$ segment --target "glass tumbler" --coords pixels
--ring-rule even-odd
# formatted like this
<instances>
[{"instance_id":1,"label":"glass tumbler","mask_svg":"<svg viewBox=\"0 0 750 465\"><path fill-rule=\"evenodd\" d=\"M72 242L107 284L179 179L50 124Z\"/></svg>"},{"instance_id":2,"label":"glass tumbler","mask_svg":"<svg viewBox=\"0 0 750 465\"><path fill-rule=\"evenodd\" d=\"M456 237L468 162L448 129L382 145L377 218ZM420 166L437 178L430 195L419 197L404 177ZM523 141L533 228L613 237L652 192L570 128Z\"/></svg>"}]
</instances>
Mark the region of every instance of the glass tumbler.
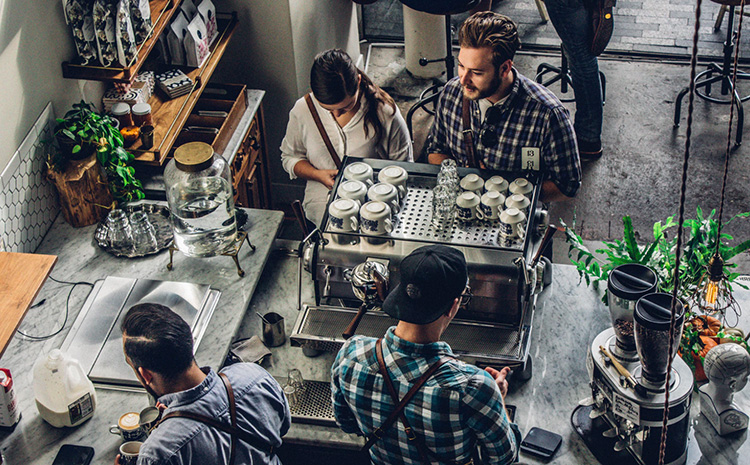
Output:
<instances>
[{"instance_id":1,"label":"glass tumbler","mask_svg":"<svg viewBox=\"0 0 750 465\"><path fill-rule=\"evenodd\" d=\"M130 222L132 227L132 231L134 250L136 253L144 255L156 251L157 247L157 242L155 229L149 220L147 213L143 211L134 211L130 216Z\"/></svg>"},{"instance_id":2,"label":"glass tumbler","mask_svg":"<svg viewBox=\"0 0 750 465\"><path fill-rule=\"evenodd\" d=\"M441 172L437 174L437 185L447 187L450 192L456 197L460 192L460 186L457 175L455 178L451 175L447 173Z\"/></svg>"},{"instance_id":3,"label":"glass tumbler","mask_svg":"<svg viewBox=\"0 0 750 465\"><path fill-rule=\"evenodd\" d=\"M303 393L305 389L305 382L299 369L293 368L288 371L287 384L291 385L295 387L298 393Z\"/></svg>"},{"instance_id":4,"label":"glass tumbler","mask_svg":"<svg viewBox=\"0 0 750 465\"><path fill-rule=\"evenodd\" d=\"M438 229L446 229L451 223L455 206L455 195L446 185L438 185L433 189L432 206L432 225Z\"/></svg>"},{"instance_id":5,"label":"glass tumbler","mask_svg":"<svg viewBox=\"0 0 750 465\"><path fill-rule=\"evenodd\" d=\"M110 246L116 253L127 254L133 251L133 238L131 226L127 216L123 210L119 209L114 209L109 212L107 219L107 224L108 232L107 239Z\"/></svg>"}]
</instances>

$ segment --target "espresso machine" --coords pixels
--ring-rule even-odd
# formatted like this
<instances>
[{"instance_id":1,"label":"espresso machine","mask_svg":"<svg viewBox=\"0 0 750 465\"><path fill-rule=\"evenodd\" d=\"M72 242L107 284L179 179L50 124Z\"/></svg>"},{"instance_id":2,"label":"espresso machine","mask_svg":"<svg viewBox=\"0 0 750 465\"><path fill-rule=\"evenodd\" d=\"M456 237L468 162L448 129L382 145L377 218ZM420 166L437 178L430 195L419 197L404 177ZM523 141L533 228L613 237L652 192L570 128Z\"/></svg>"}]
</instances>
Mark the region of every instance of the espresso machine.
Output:
<instances>
[{"instance_id":1,"label":"espresso machine","mask_svg":"<svg viewBox=\"0 0 750 465\"><path fill-rule=\"evenodd\" d=\"M394 218L392 231L378 236L368 235L359 230L344 232L334 229L326 212L319 230L313 231L301 246L302 266L312 275L316 302L304 304L290 337L292 343L309 351L338 351L351 333L379 338L396 322L372 302L382 301L383 296L373 299L358 294L357 277L366 276L365 282L379 282L377 276L387 273L387 287L393 289L400 283L400 260L423 245L442 244L457 248L465 254L473 298L467 307L462 308L442 337L461 359L479 366L512 366L517 378L529 378L532 372L529 346L534 310L543 284L551 282L550 263L539 258L544 236L548 236L548 216L539 199L541 192L541 177L535 172L497 172L458 167L460 178L474 172L485 179L498 174L510 182L520 177L526 178L534 187L523 237L511 240L501 238L499 221L454 222L443 229L431 224L432 190L436 185L440 166L346 157L339 172L344 173L347 166L355 162L371 165L375 180L382 169L396 164L408 172L407 188ZM344 176L340 175L331 191L329 203L336 201ZM347 331L356 315L356 331ZM365 268L375 270L379 273L365 272Z\"/></svg>"},{"instance_id":2,"label":"espresso machine","mask_svg":"<svg viewBox=\"0 0 750 465\"><path fill-rule=\"evenodd\" d=\"M610 312L614 326L598 334L591 344L587 360L592 397L583 402L592 410L586 410L591 423L604 420L601 426L583 439L592 451L611 445L613 454L626 450L639 465L657 465L661 440L666 389L669 389L669 411L664 465L676 465L685 463L686 459L693 374L685 362L675 355L679 345L684 317L684 305L678 301L675 318L676 324L673 347L671 376L667 387L668 350L672 295L652 292L656 286L656 274L643 265L632 264L619 267L611 272L608 284ZM574 413L574 426L581 432Z\"/></svg>"}]
</instances>

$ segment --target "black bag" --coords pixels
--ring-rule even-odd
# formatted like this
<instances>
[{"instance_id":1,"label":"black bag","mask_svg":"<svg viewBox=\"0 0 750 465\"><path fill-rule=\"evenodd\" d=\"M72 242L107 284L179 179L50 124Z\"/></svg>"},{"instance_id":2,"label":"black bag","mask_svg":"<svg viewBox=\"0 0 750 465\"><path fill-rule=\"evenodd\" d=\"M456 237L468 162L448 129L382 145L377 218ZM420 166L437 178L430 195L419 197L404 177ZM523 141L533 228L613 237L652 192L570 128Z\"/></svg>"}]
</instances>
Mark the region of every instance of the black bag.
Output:
<instances>
[{"instance_id":1,"label":"black bag","mask_svg":"<svg viewBox=\"0 0 750 465\"><path fill-rule=\"evenodd\" d=\"M584 3L591 14L592 30L591 52L597 57L604 51L610 40L613 32L614 24L613 8L616 4L616 0L589 0Z\"/></svg>"}]
</instances>

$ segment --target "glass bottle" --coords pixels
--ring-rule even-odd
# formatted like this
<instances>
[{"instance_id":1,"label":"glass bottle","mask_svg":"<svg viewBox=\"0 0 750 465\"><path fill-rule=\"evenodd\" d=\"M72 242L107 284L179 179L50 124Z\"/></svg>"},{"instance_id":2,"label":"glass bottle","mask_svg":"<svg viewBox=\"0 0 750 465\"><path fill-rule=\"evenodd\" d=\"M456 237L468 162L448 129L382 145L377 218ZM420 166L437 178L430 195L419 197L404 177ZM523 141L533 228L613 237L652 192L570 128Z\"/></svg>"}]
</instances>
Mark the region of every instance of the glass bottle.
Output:
<instances>
[{"instance_id":1,"label":"glass bottle","mask_svg":"<svg viewBox=\"0 0 750 465\"><path fill-rule=\"evenodd\" d=\"M114 209L109 212L107 219L107 226L108 230L107 239L109 245L114 252L123 254L127 254L133 251L133 242L132 229L127 216L123 210L119 209Z\"/></svg>"},{"instance_id":2,"label":"glass bottle","mask_svg":"<svg viewBox=\"0 0 750 465\"><path fill-rule=\"evenodd\" d=\"M148 254L157 250L157 242L155 229L149 220L147 213L139 210L130 214L130 221L132 228L133 243L135 252L142 255Z\"/></svg>"},{"instance_id":3,"label":"glass bottle","mask_svg":"<svg viewBox=\"0 0 750 465\"><path fill-rule=\"evenodd\" d=\"M223 253L234 243L237 233L232 184L228 163L219 155L215 154L211 146L203 142L189 142L179 147L165 168L164 178L173 229L175 246L185 255L197 257L209 257Z\"/></svg>"}]
</instances>

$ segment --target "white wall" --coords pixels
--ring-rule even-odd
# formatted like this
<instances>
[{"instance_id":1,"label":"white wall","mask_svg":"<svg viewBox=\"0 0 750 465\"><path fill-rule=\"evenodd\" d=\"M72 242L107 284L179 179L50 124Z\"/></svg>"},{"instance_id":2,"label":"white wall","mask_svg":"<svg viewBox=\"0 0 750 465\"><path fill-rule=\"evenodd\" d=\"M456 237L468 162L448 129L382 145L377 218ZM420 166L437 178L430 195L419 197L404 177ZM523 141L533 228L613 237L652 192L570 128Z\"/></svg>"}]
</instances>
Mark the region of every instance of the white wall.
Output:
<instances>
[{"instance_id":1,"label":"white wall","mask_svg":"<svg viewBox=\"0 0 750 465\"><path fill-rule=\"evenodd\" d=\"M219 0L216 7L223 11L238 11L240 24L214 76L218 80L243 83L251 88L262 89L267 91L263 104L266 119L267 145L272 178L274 203L278 205L288 204L293 198L302 198L302 183L290 181L288 176L281 167L279 147L285 132L289 111L296 100L309 90L309 72L314 56L321 51L333 47L345 49L356 61L359 55L359 37L356 15L356 4L349 0Z\"/></svg>"},{"instance_id":2,"label":"white wall","mask_svg":"<svg viewBox=\"0 0 750 465\"><path fill-rule=\"evenodd\" d=\"M67 111L71 104L82 98L78 80L62 79L61 63L75 56L72 39L64 19L60 0L0 0L0 84L2 88L0 100L0 114L3 120L0 129L0 173L4 170L25 136L50 99L58 116ZM86 100L98 102L101 96L101 86L96 82L85 86Z\"/></svg>"}]
</instances>

